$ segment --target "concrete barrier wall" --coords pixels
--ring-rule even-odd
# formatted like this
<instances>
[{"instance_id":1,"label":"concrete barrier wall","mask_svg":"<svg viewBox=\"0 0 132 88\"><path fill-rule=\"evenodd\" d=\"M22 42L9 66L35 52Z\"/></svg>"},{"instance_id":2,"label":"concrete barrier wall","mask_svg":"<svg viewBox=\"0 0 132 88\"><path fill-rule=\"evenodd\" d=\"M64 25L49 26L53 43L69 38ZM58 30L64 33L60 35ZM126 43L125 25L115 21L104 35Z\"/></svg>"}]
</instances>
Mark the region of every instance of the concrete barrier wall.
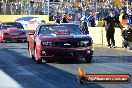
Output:
<instances>
[{"instance_id":1,"label":"concrete barrier wall","mask_svg":"<svg viewBox=\"0 0 132 88\"><path fill-rule=\"evenodd\" d=\"M96 44L108 45L107 44L105 30L105 28L103 27L89 27L89 32L90 34L89 35L93 38L93 42ZM3 22L11 22L15 21L20 18L27 17L37 17L43 20L47 23L53 23L53 21L51 22L49 22L49 19L47 15L31 15L33 16L27 15L0 15L0 21ZM115 38L116 46L121 47L122 47L122 43L121 30L118 28L116 28L115 31ZM31 21L33 20L28 20L28 22L26 18L25 20L27 21L27 23L22 25L26 25L25 31L26 30L34 30L35 29L34 25L38 26L36 24L37 20ZM24 21L23 19L22 22ZM27 27L28 26L30 27Z\"/></svg>"},{"instance_id":2,"label":"concrete barrier wall","mask_svg":"<svg viewBox=\"0 0 132 88\"><path fill-rule=\"evenodd\" d=\"M89 35L93 38L93 42L96 44L102 44L102 36L103 38L102 34L102 30L104 30L100 27L89 27L88 31L89 29Z\"/></svg>"},{"instance_id":3,"label":"concrete barrier wall","mask_svg":"<svg viewBox=\"0 0 132 88\"><path fill-rule=\"evenodd\" d=\"M49 23L49 17L46 15L0 15L0 21L3 22L12 22L16 20L17 19L24 17L37 17L42 19L47 23Z\"/></svg>"},{"instance_id":4,"label":"concrete barrier wall","mask_svg":"<svg viewBox=\"0 0 132 88\"><path fill-rule=\"evenodd\" d=\"M89 34L93 39L94 44L108 45L106 39L106 35L105 28L103 27L89 27ZM122 41L121 30L119 28L115 28L115 43L117 47L122 47Z\"/></svg>"},{"instance_id":5,"label":"concrete barrier wall","mask_svg":"<svg viewBox=\"0 0 132 88\"><path fill-rule=\"evenodd\" d=\"M45 23L43 22L49 23L49 17L46 15L0 15L0 22L15 22L16 21L22 23L23 26L25 30L32 30L36 29L38 25Z\"/></svg>"}]
</instances>

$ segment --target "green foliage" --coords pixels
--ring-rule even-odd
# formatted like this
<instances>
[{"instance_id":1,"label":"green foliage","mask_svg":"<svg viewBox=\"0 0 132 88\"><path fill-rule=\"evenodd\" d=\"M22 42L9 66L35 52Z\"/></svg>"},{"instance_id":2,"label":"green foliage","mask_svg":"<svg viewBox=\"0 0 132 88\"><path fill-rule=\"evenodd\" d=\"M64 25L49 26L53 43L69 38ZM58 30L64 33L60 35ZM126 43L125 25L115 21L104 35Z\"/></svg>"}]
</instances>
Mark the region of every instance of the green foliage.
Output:
<instances>
[{"instance_id":1,"label":"green foliage","mask_svg":"<svg viewBox=\"0 0 132 88\"><path fill-rule=\"evenodd\" d=\"M27 1L30 1L28 0L20 0L21 2L25 4Z\"/></svg>"}]
</instances>

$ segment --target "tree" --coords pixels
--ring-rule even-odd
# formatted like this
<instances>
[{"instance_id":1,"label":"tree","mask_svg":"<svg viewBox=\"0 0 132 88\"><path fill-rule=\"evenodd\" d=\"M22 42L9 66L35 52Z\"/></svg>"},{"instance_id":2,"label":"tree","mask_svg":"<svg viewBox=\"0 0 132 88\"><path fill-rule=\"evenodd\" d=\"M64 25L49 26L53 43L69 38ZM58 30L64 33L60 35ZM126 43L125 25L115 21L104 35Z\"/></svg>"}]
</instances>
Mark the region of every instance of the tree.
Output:
<instances>
[{"instance_id":1,"label":"tree","mask_svg":"<svg viewBox=\"0 0 132 88\"><path fill-rule=\"evenodd\" d=\"M19 0L24 4L28 1L30 0Z\"/></svg>"}]
</instances>

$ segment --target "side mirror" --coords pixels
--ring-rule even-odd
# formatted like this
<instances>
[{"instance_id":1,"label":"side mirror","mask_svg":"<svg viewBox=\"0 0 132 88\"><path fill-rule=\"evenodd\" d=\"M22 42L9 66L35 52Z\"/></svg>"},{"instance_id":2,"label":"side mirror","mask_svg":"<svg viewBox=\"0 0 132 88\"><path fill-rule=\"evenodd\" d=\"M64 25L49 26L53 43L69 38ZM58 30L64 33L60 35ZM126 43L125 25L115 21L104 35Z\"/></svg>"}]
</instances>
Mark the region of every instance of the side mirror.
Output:
<instances>
[{"instance_id":1,"label":"side mirror","mask_svg":"<svg viewBox=\"0 0 132 88\"><path fill-rule=\"evenodd\" d=\"M34 32L29 32L29 35L34 35L36 33Z\"/></svg>"}]
</instances>

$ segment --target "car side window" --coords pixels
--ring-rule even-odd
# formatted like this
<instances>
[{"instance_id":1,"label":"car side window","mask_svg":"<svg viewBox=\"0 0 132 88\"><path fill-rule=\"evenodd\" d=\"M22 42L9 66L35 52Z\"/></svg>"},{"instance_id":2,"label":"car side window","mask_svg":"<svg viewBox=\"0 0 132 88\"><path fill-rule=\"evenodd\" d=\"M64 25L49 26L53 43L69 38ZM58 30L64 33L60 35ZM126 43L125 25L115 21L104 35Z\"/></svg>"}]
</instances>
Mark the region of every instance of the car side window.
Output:
<instances>
[{"instance_id":1,"label":"car side window","mask_svg":"<svg viewBox=\"0 0 132 88\"><path fill-rule=\"evenodd\" d=\"M2 29L6 29L7 28L4 23L0 25L2 26L0 28Z\"/></svg>"},{"instance_id":2,"label":"car side window","mask_svg":"<svg viewBox=\"0 0 132 88\"><path fill-rule=\"evenodd\" d=\"M0 26L0 30L5 29L4 24L1 24Z\"/></svg>"}]
</instances>

